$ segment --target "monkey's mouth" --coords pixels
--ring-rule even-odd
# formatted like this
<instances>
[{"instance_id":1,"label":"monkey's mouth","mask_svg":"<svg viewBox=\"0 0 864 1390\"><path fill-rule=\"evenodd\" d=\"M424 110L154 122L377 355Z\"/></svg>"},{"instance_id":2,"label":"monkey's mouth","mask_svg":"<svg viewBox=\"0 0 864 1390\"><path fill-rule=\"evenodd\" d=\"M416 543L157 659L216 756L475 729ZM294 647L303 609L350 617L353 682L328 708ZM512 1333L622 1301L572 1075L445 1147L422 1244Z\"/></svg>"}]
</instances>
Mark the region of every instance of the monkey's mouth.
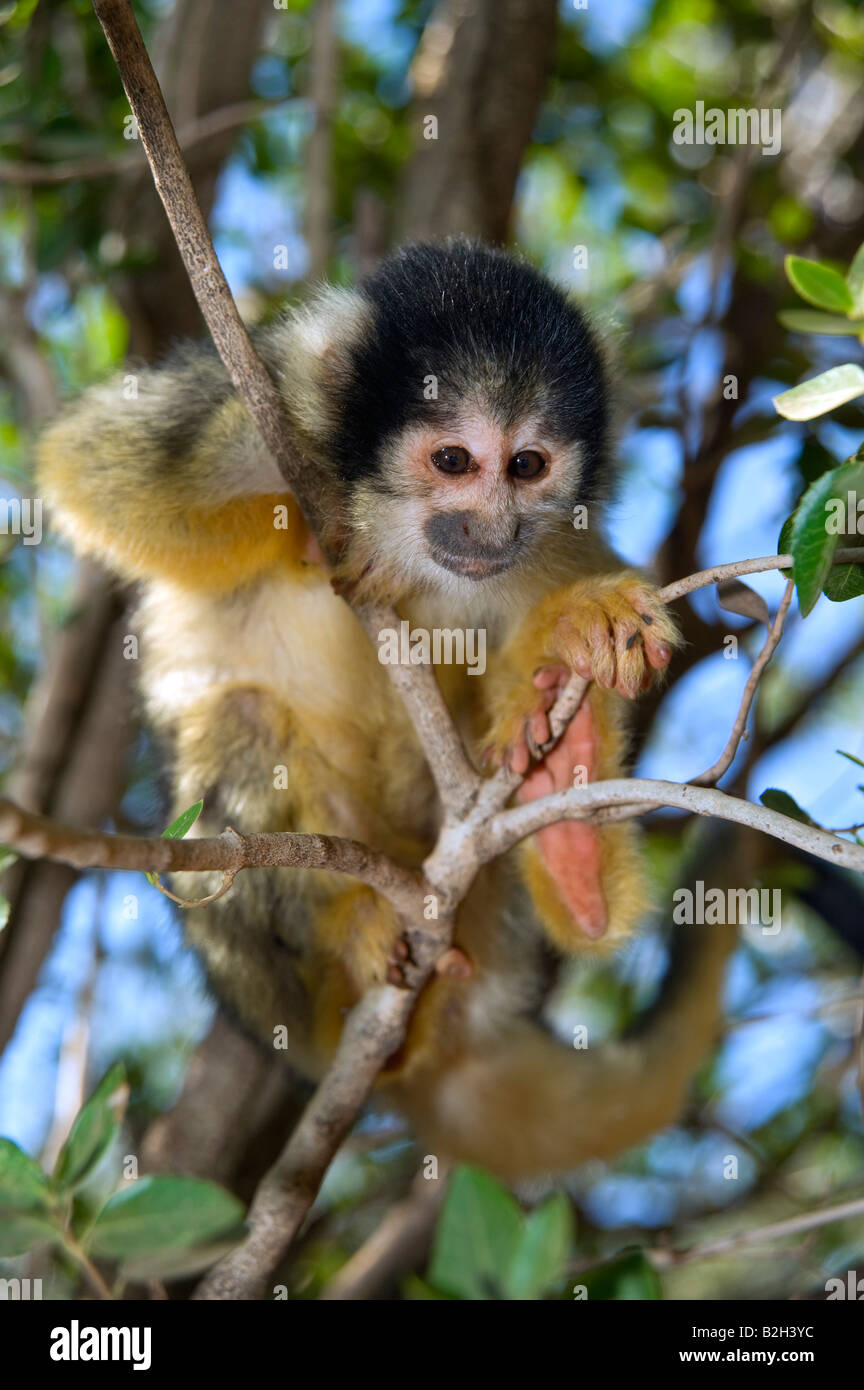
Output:
<instances>
[{"instance_id":1,"label":"monkey's mouth","mask_svg":"<svg viewBox=\"0 0 864 1390\"><path fill-rule=\"evenodd\" d=\"M432 550L432 557L436 564L456 575L478 581L497 575L511 568L513 561L513 556L503 555L495 557L457 556L436 550Z\"/></svg>"}]
</instances>

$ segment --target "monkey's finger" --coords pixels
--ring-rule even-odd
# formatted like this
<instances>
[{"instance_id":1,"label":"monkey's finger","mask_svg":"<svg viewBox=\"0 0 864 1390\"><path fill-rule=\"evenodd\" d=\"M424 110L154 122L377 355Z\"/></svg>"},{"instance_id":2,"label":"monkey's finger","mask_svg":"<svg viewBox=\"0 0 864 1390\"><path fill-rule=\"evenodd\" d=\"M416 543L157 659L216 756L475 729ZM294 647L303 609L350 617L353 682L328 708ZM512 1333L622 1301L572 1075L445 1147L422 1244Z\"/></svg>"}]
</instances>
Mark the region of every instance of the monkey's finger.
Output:
<instances>
[{"instance_id":1,"label":"monkey's finger","mask_svg":"<svg viewBox=\"0 0 864 1390\"><path fill-rule=\"evenodd\" d=\"M514 744L509 759L509 765L513 772L520 776L524 776L531 765L532 759L527 742L523 739Z\"/></svg>"},{"instance_id":2,"label":"monkey's finger","mask_svg":"<svg viewBox=\"0 0 864 1390\"><path fill-rule=\"evenodd\" d=\"M565 618L562 625L562 636L570 665L583 679L593 679L601 688L610 689L615 685L616 667L614 638L610 626L610 619L605 606L595 602L583 602L576 611Z\"/></svg>"},{"instance_id":3,"label":"monkey's finger","mask_svg":"<svg viewBox=\"0 0 864 1390\"><path fill-rule=\"evenodd\" d=\"M620 591L611 591L604 595L603 608L607 624L610 630L609 641L614 663L614 675L611 683L626 697L633 698L639 693L644 668L645 656L638 624L633 608Z\"/></svg>"},{"instance_id":4,"label":"monkey's finger","mask_svg":"<svg viewBox=\"0 0 864 1390\"><path fill-rule=\"evenodd\" d=\"M534 714L529 721L529 728L530 738L539 753L545 743L549 741L551 735L548 717L545 712L541 711Z\"/></svg>"},{"instance_id":5,"label":"monkey's finger","mask_svg":"<svg viewBox=\"0 0 864 1390\"><path fill-rule=\"evenodd\" d=\"M646 655L650 666L655 670L664 670L668 665L672 655L672 648L666 643L655 644L646 642L645 647Z\"/></svg>"},{"instance_id":6,"label":"monkey's finger","mask_svg":"<svg viewBox=\"0 0 864 1390\"><path fill-rule=\"evenodd\" d=\"M540 690L556 689L566 684L570 675L568 668L558 665L551 665L538 668L533 677L533 685Z\"/></svg>"}]
</instances>

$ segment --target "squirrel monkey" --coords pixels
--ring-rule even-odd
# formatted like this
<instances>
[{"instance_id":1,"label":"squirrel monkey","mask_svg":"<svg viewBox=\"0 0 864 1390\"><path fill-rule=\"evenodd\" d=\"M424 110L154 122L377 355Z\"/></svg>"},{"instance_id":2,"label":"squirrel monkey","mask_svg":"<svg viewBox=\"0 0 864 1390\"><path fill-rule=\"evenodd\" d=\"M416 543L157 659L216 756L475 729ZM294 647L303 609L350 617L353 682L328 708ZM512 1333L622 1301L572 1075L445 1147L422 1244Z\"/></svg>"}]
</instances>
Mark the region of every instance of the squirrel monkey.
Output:
<instances>
[{"instance_id":1,"label":"squirrel monkey","mask_svg":"<svg viewBox=\"0 0 864 1390\"><path fill-rule=\"evenodd\" d=\"M340 577L361 598L391 602L414 631L469 629L486 634L489 666L483 675L443 662L435 671L459 727L477 750L524 773L523 801L589 779L620 775L624 756L623 707L667 667L676 629L650 585L607 550L598 532L610 471L607 375L593 332L563 293L527 264L470 242L402 248L353 291L326 288L255 338L283 396L304 455L339 501ZM307 831L349 836L418 866L431 848L440 812L420 746L386 672L353 613L335 593L315 542L212 348L177 350L164 365L93 389L49 430L41 445L41 488L63 535L142 588L138 613L143 689L150 720L171 749L177 810L205 798L196 833L219 833L226 823L247 831ZM713 1030L714 1012L696 996L665 1036L677 1080L661 1080L650 1049L633 1058L629 1101L612 1092L598 1057L565 1048L536 1022L559 966L573 952L611 948L629 935L647 906L635 828L629 823L601 828L570 822L549 827L482 872L457 917L455 971L438 975L422 994L407 1040L380 1082L436 1151L514 1177L566 1169L584 1158L610 1154L674 1117L689 1073ZM283 868L243 873L226 897L188 915L187 935L204 959L215 991L266 1042L288 1033L288 1062L313 1080L325 1071L348 1010L367 987L388 977L400 933L392 909L370 889L332 873ZM532 748L548 739L548 711L572 670L592 680L591 692L556 749L530 770ZM183 897L200 897L219 881L178 874Z\"/></svg>"}]
</instances>

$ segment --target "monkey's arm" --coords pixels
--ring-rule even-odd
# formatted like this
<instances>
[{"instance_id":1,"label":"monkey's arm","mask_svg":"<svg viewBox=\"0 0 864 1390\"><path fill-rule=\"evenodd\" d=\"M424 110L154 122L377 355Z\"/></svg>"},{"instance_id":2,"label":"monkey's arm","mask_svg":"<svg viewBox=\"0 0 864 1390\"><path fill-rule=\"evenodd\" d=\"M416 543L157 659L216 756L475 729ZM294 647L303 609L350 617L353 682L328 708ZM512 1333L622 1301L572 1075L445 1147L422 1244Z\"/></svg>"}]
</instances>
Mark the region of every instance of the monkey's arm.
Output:
<instances>
[{"instance_id":1,"label":"monkey's arm","mask_svg":"<svg viewBox=\"0 0 864 1390\"><path fill-rule=\"evenodd\" d=\"M308 537L300 512L216 356L204 349L186 350L165 367L126 374L89 391L48 430L39 445L39 485L59 528L78 550L98 557L126 578L167 578L194 588L229 589L282 562L299 561Z\"/></svg>"}]
</instances>

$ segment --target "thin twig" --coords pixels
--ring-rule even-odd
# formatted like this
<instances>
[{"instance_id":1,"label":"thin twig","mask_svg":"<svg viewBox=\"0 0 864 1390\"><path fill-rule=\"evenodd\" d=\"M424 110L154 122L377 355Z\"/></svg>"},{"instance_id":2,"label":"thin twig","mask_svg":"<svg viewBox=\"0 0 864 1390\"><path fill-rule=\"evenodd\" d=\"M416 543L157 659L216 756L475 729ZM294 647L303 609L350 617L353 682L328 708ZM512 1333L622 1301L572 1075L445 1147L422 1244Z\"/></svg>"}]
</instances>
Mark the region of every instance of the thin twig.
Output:
<instances>
[{"instance_id":1,"label":"thin twig","mask_svg":"<svg viewBox=\"0 0 864 1390\"><path fill-rule=\"evenodd\" d=\"M780 641L794 592L794 581L789 579L781 602L765 643L753 666L745 686L738 714L725 749L716 762L707 770L695 778L690 779L690 786L713 786L732 764L746 730L747 722L760 680Z\"/></svg>"},{"instance_id":2,"label":"thin twig","mask_svg":"<svg viewBox=\"0 0 864 1390\"><path fill-rule=\"evenodd\" d=\"M140 146L135 145L116 153L83 156L54 163L26 161L0 160L0 182L16 185L54 185L75 180L86 180L119 174L145 167L147 163L145 152ZM289 107L294 103L285 100L273 101L252 100L230 104L198 117L178 129L178 142L185 152L218 135Z\"/></svg>"},{"instance_id":3,"label":"thin twig","mask_svg":"<svg viewBox=\"0 0 864 1390\"><path fill-rule=\"evenodd\" d=\"M657 1268L668 1268L728 1254L762 1243L800 1234L839 1221L864 1217L864 1197L844 1204L807 1213L767 1226L716 1238L686 1250L658 1249L646 1251L647 1257Z\"/></svg>"},{"instance_id":4,"label":"thin twig","mask_svg":"<svg viewBox=\"0 0 864 1390\"><path fill-rule=\"evenodd\" d=\"M691 574L658 590L656 597L662 602L667 604L696 590L746 575L780 569L793 569L794 557L789 553L762 557L725 564ZM857 563L864 565L864 548L854 548L838 549L833 556L833 564Z\"/></svg>"},{"instance_id":5,"label":"thin twig","mask_svg":"<svg viewBox=\"0 0 864 1390\"><path fill-rule=\"evenodd\" d=\"M446 813L457 820L465 815L475 801L485 781L473 768L439 687L432 667L388 664L386 670L412 721ZM364 606L355 610L371 641L377 648L380 632L394 625L394 614L388 607Z\"/></svg>"},{"instance_id":6,"label":"thin twig","mask_svg":"<svg viewBox=\"0 0 864 1390\"><path fill-rule=\"evenodd\" d=\"M207 906L225 896L232 887L237 871L228 871L224 873L222 882L217 890L198 899L187 899L177 896L164 886L156 875L148 874L149 879L159 892L179 906L185 909L199 908Z\"/></svg>"}]
</instances>

